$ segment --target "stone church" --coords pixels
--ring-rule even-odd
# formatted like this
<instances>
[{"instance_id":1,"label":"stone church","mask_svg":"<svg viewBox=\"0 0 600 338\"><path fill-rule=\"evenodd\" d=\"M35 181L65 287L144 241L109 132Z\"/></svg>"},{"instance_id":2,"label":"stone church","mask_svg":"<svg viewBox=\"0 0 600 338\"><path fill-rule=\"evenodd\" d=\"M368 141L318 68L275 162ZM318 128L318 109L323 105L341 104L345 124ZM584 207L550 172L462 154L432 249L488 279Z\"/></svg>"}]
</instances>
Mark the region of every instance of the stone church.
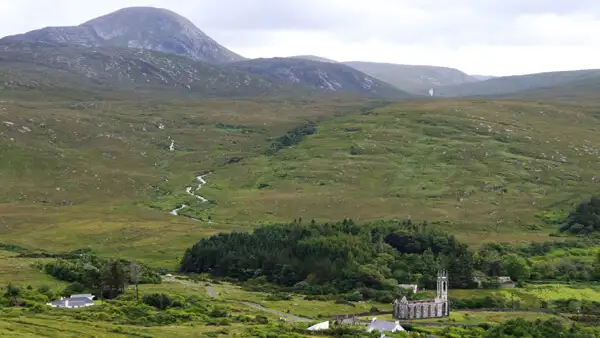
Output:
<instances>
[{"instance_id":1,"label":"stone church","mask_svg":"<svg viewBox=\"0 0 600 338\"><path fill-rule=\"evenodd\" d=\"M393 305L393 316L397 319L416 319L437 318L448 317L450 312L448 298L448 283L449 283L447 271L443 270L438 273L437 284L437 294L435 299L431 300L426 300L408 301L404 296L399 302L396 298Z\"/></svg>"}]
</instances>

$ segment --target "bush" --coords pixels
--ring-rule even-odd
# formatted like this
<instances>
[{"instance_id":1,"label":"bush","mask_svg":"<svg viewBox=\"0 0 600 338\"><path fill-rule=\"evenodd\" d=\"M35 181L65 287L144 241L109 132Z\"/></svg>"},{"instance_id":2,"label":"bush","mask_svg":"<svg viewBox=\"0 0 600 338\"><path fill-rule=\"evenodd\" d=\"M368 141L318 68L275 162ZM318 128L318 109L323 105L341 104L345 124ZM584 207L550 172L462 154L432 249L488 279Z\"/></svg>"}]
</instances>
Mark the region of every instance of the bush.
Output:
<instances>
[{"instance_id":1,"label":"bush","mask_svg":"<svg viewBox=\"0 0 600 338\"><path fill-rule=\"evenodd\" d=\"M255 317L255 321L260 324L268 324L269 321L267 317L263 315L258 315Z\"/></svg>"},{"instance_id":2,"label":"bush","mask_svg":"<svg viewBox=\"0 0 600 338\"><path fill-rule=\"evenodd\" d=\"M210 313L209 314L211 317L216 318L220 318L227 317L228 315L228 313L226 309L218 307L214 307Z\"/></svg>"},{"instance_id":3,"label":"bush","mask_svg":"<svg viewBox=\"0 0 600 338\"><path fill-rule=\"evenodd\" d=\"M142 299L145 304L152 306L158 309L163 310L173 305L173 300L169 295L162 293L151 293L153 294L148 294L143 296Z\"/></svg>"}]
</instances>

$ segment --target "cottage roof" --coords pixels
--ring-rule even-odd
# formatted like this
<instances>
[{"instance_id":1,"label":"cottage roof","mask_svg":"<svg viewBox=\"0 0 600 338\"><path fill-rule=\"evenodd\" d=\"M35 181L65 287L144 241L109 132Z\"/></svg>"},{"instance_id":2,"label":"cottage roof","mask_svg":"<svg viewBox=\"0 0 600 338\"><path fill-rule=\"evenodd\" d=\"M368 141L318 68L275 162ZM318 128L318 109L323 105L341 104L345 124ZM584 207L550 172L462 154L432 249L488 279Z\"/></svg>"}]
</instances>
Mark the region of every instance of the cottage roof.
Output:
<instances>
[{"instance_id":1,"label":"cottage roof","mask_svg":"<svg viewBox=\"0 0 600 338\"><path fill-rule=\"evenodd\" d=\"M50 304L57 307L77 307L94 304L93 300L89 298L85 297L80 297L76 298L63 298L52 301Z\"/></svg>"},{"instance_id":2,"label":"cottage roof","mask_svg":"<svg viewBox=\"0 0 600 338\"><path fill-rule=\"evenodd\" d=\"M91 294L74 294L70 296L71 299L78 298L86 298L93 299L95 296Z\"/></svg>"},{"instance_id":3,"label":"cottage roof","mask_svg":"<svg viewBox=\"0 0 600 338\"><path fill-rule=\"evenodd\" d=\"M371 322L368 327L368 331L372 331L376 330L380 332L387 332L404 331L404 329L400 326L398 322L397 322L378 320L375 317Z\"/></svg>"}]
</instances>

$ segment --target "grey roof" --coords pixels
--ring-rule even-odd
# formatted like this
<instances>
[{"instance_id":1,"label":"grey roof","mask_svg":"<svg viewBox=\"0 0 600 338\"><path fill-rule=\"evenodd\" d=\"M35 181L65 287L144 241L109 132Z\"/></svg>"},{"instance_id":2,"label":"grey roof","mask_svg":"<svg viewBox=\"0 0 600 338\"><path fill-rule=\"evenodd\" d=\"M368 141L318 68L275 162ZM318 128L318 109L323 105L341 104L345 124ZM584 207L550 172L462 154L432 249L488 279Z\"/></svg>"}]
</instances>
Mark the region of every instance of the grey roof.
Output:
<instances>
[{"instance_id":1,"label":"grey roof","mask_svg":"<svg viewBox=\"0 0 600 338\"><path fill-rule=\"evenodd\" d=\"M369 329L377 330L381 332L393 331L396 327L397 323L396 322L388 321L377 320L373 320L369 325Z\"/></svg>"},{"instance_id":2,"label":"grey roof","mask_svg":"<svg viewBox=\"0 0 600 338\"><path fill-rule=\"evenodd\" d=\"M93 300L89 298L85 297L80 297L76 298L70 298L58 299L51 302L51 306L52 305L59 307L66 307L67 305L67 300L68 302L68 306L72 307L79 306L83 306L87 305L94 304Z\"/></svg>"},{"instance_id":3,"label":"grey roof","mask_svg":"<svg viewBox=\"0 0 600 338\"><path fill-rule=\"evenodd\" d=\"M95 296L91 294L74 294L70 296L71 299L78 298L88 298L93 299Z\"/></svg>"}]
</instances>

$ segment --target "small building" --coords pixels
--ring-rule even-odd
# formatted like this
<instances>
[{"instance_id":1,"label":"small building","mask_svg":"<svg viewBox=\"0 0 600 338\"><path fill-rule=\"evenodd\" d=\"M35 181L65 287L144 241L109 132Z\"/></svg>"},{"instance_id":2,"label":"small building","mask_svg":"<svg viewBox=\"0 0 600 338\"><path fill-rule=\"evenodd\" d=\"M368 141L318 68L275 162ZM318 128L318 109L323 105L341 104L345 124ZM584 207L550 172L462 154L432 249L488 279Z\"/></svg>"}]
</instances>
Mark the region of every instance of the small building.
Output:
<instances>
[{"instance_id":1,"label":"small building","mask_svg":"<svg viewBox=\"0 0 600 338\"><path fill-rule=\"evenodd\" d=\"M79 294L77 295L71 295L71 297L66 298L62 297L47 304L48 305L55 308L78 308L91 306L95 305L93 300L94 296L90 294Z\"/></svg>"},{"instance_id":2,"label":"small building","mask_svg":"<svg viewBox=\"0 0 600 338\"><path fill-rule=\"evenodd\" d=\"M312 331L317 331L326 330L330 328L330 324L329 321L324 321L326 322L322 322L309 327L307 330Z\"/></svg>"},{"instance_id":3,"label":"small building","mask_svg":"<svg viewBox=\"0 0 600 338\"><path fill-rule=\"evenodd\" d=\"M417 293L418 289L418 285L416 284L398 284L398 287L403 289L412 290L413 293Z\"/></svg>"},{"instance_id":4,"label":"small building","mask_svg":"<svg viewBox=\"0 0 600 338\"><path fill-rule=\"evenodd\" d=\"M382 333L385 332L396 332L405 331L405 330L399 323L399 321L391 322L393 321L389 321L377 320L375 316L369 324L366 331L370 333L374 331L378 331Z\"/></svg>"}]
</instances>

